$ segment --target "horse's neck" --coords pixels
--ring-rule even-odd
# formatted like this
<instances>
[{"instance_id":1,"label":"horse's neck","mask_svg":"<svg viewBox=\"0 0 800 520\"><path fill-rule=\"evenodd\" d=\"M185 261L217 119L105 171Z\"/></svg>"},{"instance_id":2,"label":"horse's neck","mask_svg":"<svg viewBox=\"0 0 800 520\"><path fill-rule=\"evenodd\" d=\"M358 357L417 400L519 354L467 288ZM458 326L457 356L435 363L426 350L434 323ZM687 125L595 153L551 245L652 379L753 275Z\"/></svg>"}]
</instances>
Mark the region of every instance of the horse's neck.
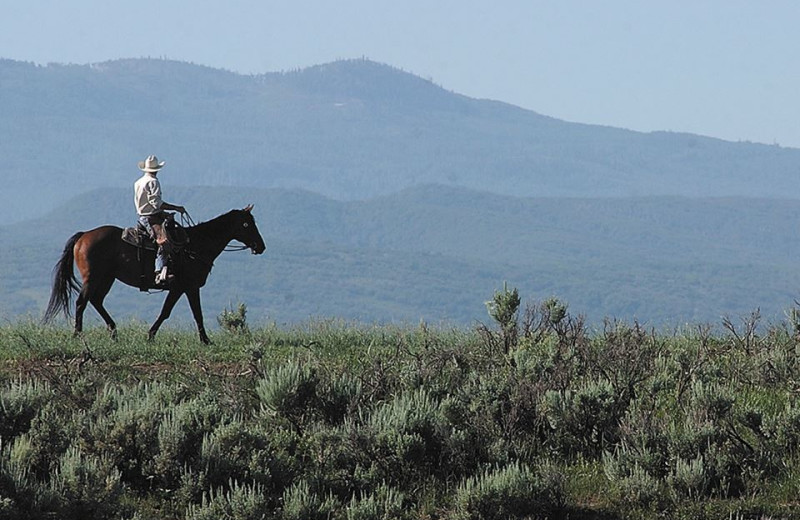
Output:
<instances>
[{"instance_id":1,"label":"horse's neck","mask_svg":"<svg viewBox=\"0 0 800 520\"><path fill-rule=\"evenodd\" d=\"M228 220L228 213L209 221L201 223L186 230L190 238L190 242L195 246L203 249L203 253L210 255L214 257L218 256L232 239L231 226Z\"/></svg>"}]
</instances>

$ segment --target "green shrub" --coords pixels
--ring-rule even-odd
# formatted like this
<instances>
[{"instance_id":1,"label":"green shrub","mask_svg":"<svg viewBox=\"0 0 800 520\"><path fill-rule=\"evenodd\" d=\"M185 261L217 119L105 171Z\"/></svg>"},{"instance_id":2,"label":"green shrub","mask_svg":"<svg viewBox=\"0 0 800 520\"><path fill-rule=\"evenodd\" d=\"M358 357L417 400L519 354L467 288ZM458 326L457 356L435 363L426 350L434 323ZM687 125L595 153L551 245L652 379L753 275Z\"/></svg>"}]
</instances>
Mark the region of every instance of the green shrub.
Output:
<instances>
[{"instance_id":1,"label":"green shrub","mask_svg":"<svg viewBox=\"0 0 800 520\"><path fill-rule=\"evenodd\" d=\"M711 483L702 455L692 460L686 460L679 458L675 461L674 467L671 474L667 477L667 482L670 486L673 492L681 496L697 499L707 496L709 487Z\"/></svg>"},{"instance_id":2,"label":"green shrub","mask_svg":"<svg viewBox=\"0 0 800 520\"><path fill-rule=\"evenodd\" d=\"M21 519L38 518L47 511L53 509L51 496L48 489L37 480L31 470L32 464L36 456L35 450L28 437L23 435L16 438L11 446L5 446L0 443L0 500L9 519Z\"/></svg>"},{"instance_id":3,"label":"green shrub","mask_svg":"<svg viewBox=\"0 0 800 520\"><path fill-rule=\"evenodd\" d=\"M734 392L728 387L724 387L716 383L705 383L699 380L695 380L691 386L690 401L691 412L696 420L717 422L727 419L733 407L734 401Z\"/></svg>"},{"instance_id":4,"label":"green shrub","mask_svg":"<svg viewBox=\"0 0 800 520\"><path fill-rule=\"evenodd\" d=\"M653 414L651 409L647 409L644 402L634 400L620 424L620 429L622 433L620 441L612 450L617 463L621 463L627 472L634 466L638 466L649 474L658 479L662 479L666 477L669 471L669 461L673 458L678 456L672 448L669 432L673 426L671 422L662 415ZM603 462L608 463L610 450L603 454Z\"/></svg>"},{"instance_id":5,"label":"green shrub","mask_svg":"<svg viewBox=\"0 0 800 520\"><path fill-rule=\"evenodd\" d=\"M786 382L797 379L800 368L800 362L797 355L797 341L800 337L798 332L800 325L800 315L795 307L794 312L794 323L792 332L778 326L771 327L768 331L769 341L765 341L762 347L755 352L753 358L753 375L758 375L761 385L766 387L779 388Z\"/></svg>"},{"instance_id":6,"label":"green shrub","mask_svg":"<svg viewBox=\"0 0 800 520\"><path fill-rule=\"evenodd\" d=\"M771 437L754 435L743 430L741 421L734 423L726 395L709 396L708 388L695 385L692 393L697 399L686 403L686 415L645 421L630 412L623 422L624 435L613 455L606 454L603 459L607 475L614 484L621 502L629 501L643 506L654 503L669 494L678 501L686 499L697 500L734 497L749 491L754 492L763 487L764 475L779 475L780 459L776 458Z\"/></svg>"},{"instance_id":7,"label":"green shrub","mask_svg":"<svg viewBox=\"0 0 800 520\"><path fill-rule=\"evenodd\" d=\"M505 283L502 291L496 291L491 301L486 302L486 306L489 314L499 326L503 348L503 352L507 352L516 346L518 335L518 324L519 310L521 301L517 288L509 289Z\"/></svg>"},{"instance_id":8,"label":"green shrub","mask_svg":"<svg viewBox=\"0 0 800 520\"><path fill-rule=\"evenodd\" d=\"M158 431L162 431L162 442L172 442L176 437L168 438L162 428L162 423L170 408L181 401L182 396L174 388L162 383L158 384L141 384L131 387L121 387L115 390L104 390L87 418L83 441L96 454L110 458L115 466L120 469L124 481L137 489L150 489L154 483L161 484L159 472L162 468L156 469L156 461L161 451ZM167 477L172 480L176 474L171 473ZM180 432L172 432L179 436Z\"/></svg>"},{"instance_id":9,"label":"green shrub","mask_svg":"<svg viewBox=\"0 0 800 520\"><path fill-rule=\"evenodd\" d=\"M5 472L15 483L23 483L35 477L33 469L37 456L36 449L28 436L22 435L13 440L11 446L3 450L3 459Z\"/></svg>"},{"instance_id":10,"label":"green shrub","mask_svg":"<svg viewBox=\"0 0 800 520\"><path fill-rule=\"evenodd\" d=\"M342 425L331 427L321 422L315 423L304 432L301 456L303 460L315 460L314 464L304 466L302 475L307 483L317 489L322 489L342 499L349 498L354 491L377 484L371 478L381 479L384 475L371 475L360 470L369 463L374 451L370 443L371 439L359 428L349 421Z\"/></svg>"},{"instance_id":11,"label":"green shrub","mask_svg":"<svg viewBox=\"0 0 800 520\"><path fill-rule=\"evenodd\" d=\"M317 390L317 406L324 420L329 424L341 424L347 416L355 412L362 400L363 394L361 381L357 379L348 373L344 372L322 381Z\"/></svg>"},{"instance_id":12,"label":"green shrub","mask_svg":"<svg viewBox=\"0 0 800 520\"><path fill-rule=\"evenodd\" d=\"M157 437L157 450L151 464L145 464L142 469L146 474L154 476L160 486L169 489L174 489L178 482L183 468L193 462L198 453L198 449L203 432L197 429L187 405L179 404L165 411L158 426Z\"/></svg>"},{"instance_id":13,"label":"green shrub","mask_svg":"<svg viewBox=\"0 0 800 520\"><path fill-rule=\"evenodd\" d=\"M575 390L550 391L545 394L541 405L550 425L551 430L549 443L562 452L569 455L580 454L597 457L605 450L613 447L618 440L620 422L625 412L625 408L622 404L612 385L606 380L600 379L587 382Z\"/></svg>"},{"instance_id":14,"label":"green shrub","mask_svg":"<svg viewBox=\"0 0 800 520\"><path fill-rule=\"evenodd\" d=\"M800 403L792 401L788 402L784 410L777 414L775 418L771 420L772 424L771 428L774 432L776 447L787 454L790 458L800 454Z\"/></svg>"},{"instance_id":15,"label":"green shrub","mask_svg":"<svg viewBox=\"0 0 800 520\"><path fill-rule=\"evenodd\" d=\"M33 419L44 405L53 400L53 392L49 384L39 379L27 379L12 382L0 390L0 438L8 440L27 431Z\"/></svg>"},{"instance_id":16,"label":"green shrub","mask_svg":"<svg viewBox=\"0 0 800 520\"><path fill-rule=\"evenodd\" d=\"M218 425L214 430L203 438L200 456L200 464L211 486L220 486L229 481L254 482L262 487L265 493L278 496L282 493L286 482L291 482L298 470L299 462L294 455L297 435L277 425L268 425L261 422L246 422L241 419L234 419L230 423Z\"/></svg>"},{"instance_id":17,"label":"green shrub","mask_svg":"<svg viewBox=\"0 0 800 520\"><path fill-rule=\"evenodd\" d=\"M636 508L655 509L666 501L663 483L649 472L637 464L627 467L617 464L618 460L610 457L604 459L604 468L610 484L609 492L611 497L617 504L625 509Z\"/></svg>"},{"instance_id":18,"label":"green shrub","mask_svg":"<svg viewBox=\"0 0 800 520\"><path fill-rule=\"evenodd\" d=\"M526 371L504 364L486 373L472 373L458 391L442 400L440 411L444 424L449 430L445 436L446 452L454 475L460 478L475 471L487 463L504 464L518 458L529 459L543 452L547 423L539 403L543 388L539 380L528 377Z\"/></svg>"},{"instance_id":19,"label":"green shrub","mask_svg":"<svg viewBox=\"0 0 800 520\"><path fill-rule=\"evenodd\" d=\"M217 318L218 323L220 327L229 332L235 334L246 334L250 332L246 320L246 313L247 311L246 304L240 302L235 310L232 308L225 308Z\"/></svg>"},{"instance_id":20,"label":"green shrub","mask_svg":"<svg viewBox=\"0 0 800 520\"><path fill-rule=\"evenodd\" d=\"M57 409L54 404L49 403L40 410L31 422L29 431L24 435L30 442L34 455L28 462L30 471L40 480L44 479L56 466L60 457L68 447L72 436L69 430L69 421L65 420L63 411Z\"/></svg>"},{"instance_id":21,"label":"green shrub","mask_svg":"<svg viewBox=\"0 0 800 520\"><path fill-rule=\"evenodd\" d=\"M173 507L175 511L188 511L191 506L202 502L204 494L210 490L222 486L215 486L210 480L206 471L186 466L181 473L179 487L171 494Z\"/></svg>"},{"instance_id":22,"label":"green shrub","mask_svg":"<svg viewBox=\"0 0 800 520\"><path fill-rule=\"evenodd\" d=\"M492 299L486 303L489 314L503 330L516 326L516 320L518 316L518 312L521 302L517 288L509 289L505 283L502 291L496 291Z\"/></svg>"},{"instance_id":23,"label":"green shrub","mask_svg":"<svg viewBox=\"0 0 800 520\"><path fill-rule=\"evenodd\" d=\"M563 507L564 491L556 481L545 482L525 465L516 462L506 466L487 470L476 476L470 477L460 484L456 491L454 500L455 518L466 520L506 520L516 518L550 517Z\"/></svg>"},{"instance_id":24,"label":"green shrub","mask_svg":"<svg viewBox=\"0 0 800 520\"><path fill-rule=\"evenodd\" d=\"M76 448L71 446L60 459L58 468L51 477L50 486L54 496L58 503L60 519L91 519L117 518L121 510L119 501L123 491L120 473L108 459L100 459L92 455L86 455Z\"/></svg>"},{"instance_id":25,"label":"green shrub","mask_svg":"<svg viewBox=\"0 0 800 520\"><path fill-rule=\"evenodd\" d=\"M168 489L174 489L178 484L183 467L195 465L200 456L200 451L203 438L223 419L224 411L207 391L192 399L174 404L164 411L158 429L157 439L158 449L151 464L144 464L143 469L144 473L155 476L155 483Z\"/></svg>"},{"instance_id":26,"label":"green shrub","mask_svg":"<svg viewBox=\"0 0 800 520\"><path fill-rule=\"evenodd\" d=\"M541 393L547 390L562 391L570 387L581 375L581 368L574 347L561 341L554 335L546 335L534 343L532 337L525 337L521 340L519 349L512 353L512 362L516 369L516 374L519 378L534 381L541 385Z\"/></svg>"},{"instance_id":27,"label":"green shrub","mask_svg":"<svg viewBox=\"0 0 800 520\"><path fill-rule=\"evenodd\" d=\"M294 484L283 493L283 510L281 516L282 520L327 520L333 516L341 507L340 502L332 496L321 497L318 493L314 492L306 481L301 481Z\"/></svg>"},{"instance_id":28,"label":"green shrub","mask_svg":"<svg viewBox=\"0 0 800 520\"><path fill-rule=\"evenodd\" d=\"M371 412L367 425L374 436L374 443L377 454L387 471L387 482L397 483L417 479L423 479L428 475L434 473L441 475L449 474L452 468L446 451L447 439L451 431L441 411L440 403L436 402L424 388L410 392L405 392L389 402L378 405Z\"/></svg>"},{"instance_id":29,"label":"green shrub","mask_svg":"<svg viewBox=\"0 0 800 520\"><path fill-rule=\"evenodd\" d=\"M442 459L441 464L453 477L460 478L473 473L483 464L489 461L489 451L486 440L495 435L487 435L487 431L493 431L494 423L493 418L487 418L478 413L476 409L469 409L470 403L465 403L458 399L450 397L443 399L440 408L443 425L449 426L443 437ZM478 405L473 401L472 406ZM492 422L487 427L487 422Z\"/></svg>"},{"instance_id":30,"label":"green shrub","mask_svg":"<svg viewBox=\"0 0 800 520\"><path fill-rule=\"evenodd\" d=\"M268 498L264 495L263 490L258 484L240 484L234 481L229 483L226 489L219 488L204 495L200 505L191 504L186 514L186 520L261 520L272 518L273 510L270 506Z\"/></svg>"},{"instance_id":31,"label":"green shrub","mask_svg":"<svg viewBox=\"0 0 800 520\"><path fill-rule=\"evenodd\" d=\"M258 384L256 390L263 406L269 411L288 420L297 428L301 427L306 420L314 417L316 411L317 397L317 388L320 382L315 369L295 359L268 371Z\"/></svg>"},{"instance_id":32,"label":"green shrub","mask_svg":"<svg viewBox=\"0 0 800 520\"><path fill-rule=\"evenodd\" d=\"M399 520L405 517L406 510L404 507L404 495L389 486L383 485L371 493L361 493L358 499L354 494L345 511L346 520Z\"/></svg>"}]
</instances>

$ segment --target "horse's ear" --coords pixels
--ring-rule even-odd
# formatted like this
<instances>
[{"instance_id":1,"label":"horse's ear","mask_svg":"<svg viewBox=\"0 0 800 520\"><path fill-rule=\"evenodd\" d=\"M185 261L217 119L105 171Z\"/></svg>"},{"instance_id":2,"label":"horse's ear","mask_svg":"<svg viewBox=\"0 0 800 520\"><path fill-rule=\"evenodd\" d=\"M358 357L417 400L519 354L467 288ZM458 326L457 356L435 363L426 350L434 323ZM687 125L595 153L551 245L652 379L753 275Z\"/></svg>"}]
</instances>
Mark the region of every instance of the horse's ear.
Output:
<instances>
[{"instance_id":1,"label":"horse's ear","mask_svg":"<svg viewBox=\"0 0 800 520\"><path fill-rule=\"evenodd\" d=\"M254 206L252 205L254 204L250 204L243 208L243 211L250 213Z\"/></svg>"}]
</instances>

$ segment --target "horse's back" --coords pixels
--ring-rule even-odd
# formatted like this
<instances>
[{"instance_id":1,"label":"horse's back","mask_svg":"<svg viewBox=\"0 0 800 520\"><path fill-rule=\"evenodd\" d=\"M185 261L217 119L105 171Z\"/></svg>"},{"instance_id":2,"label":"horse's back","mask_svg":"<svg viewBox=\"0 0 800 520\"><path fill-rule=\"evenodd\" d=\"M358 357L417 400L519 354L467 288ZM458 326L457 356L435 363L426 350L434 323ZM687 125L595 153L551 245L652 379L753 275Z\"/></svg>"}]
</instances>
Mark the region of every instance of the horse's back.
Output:
<instances>
[{"instance_id":1,"label":"horse's back","mask_svg":"<svg viewBox=\"0 0 800 520\"><path fill-rule=\"evenodd\" d=\"M88 233L107 234L120 236L122 231L121 227L113 225L103 225L87 232Z\"/></svg>"},{"instance_id":2,"label":"horse's back","mask_svg":"<svg viewBox=\"0 0 800 520\"><path fill-rule=\"evenodd\" d=\"M122 228L111 225L104 225L85 232L84 232L75 245L77 254L79 248L86 253L98 247L107 247L116 242L121 241Z\"/></svg>"}]
</instances>

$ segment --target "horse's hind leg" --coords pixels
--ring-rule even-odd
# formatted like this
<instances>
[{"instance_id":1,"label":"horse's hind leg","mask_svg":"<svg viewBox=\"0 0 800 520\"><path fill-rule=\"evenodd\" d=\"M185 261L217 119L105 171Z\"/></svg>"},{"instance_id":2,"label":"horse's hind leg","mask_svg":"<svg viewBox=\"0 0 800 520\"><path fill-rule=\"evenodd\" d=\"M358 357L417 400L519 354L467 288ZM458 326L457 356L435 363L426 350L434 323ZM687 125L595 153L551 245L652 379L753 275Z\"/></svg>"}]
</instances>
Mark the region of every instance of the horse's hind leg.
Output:
<instances>
[{"instance_id":1,"label":"horse's hind leg","mask_svg":"<svg viewBox=\"0 0 800 520\"><path fill-rule=\"evenodd\" d=\"M114 280L113 276L107 280L102 280L101 285L93 281L96 277L88 278L84 278L83 285L76 301L75 322L74 336L78 336L82 333L83 325L83 319L86 308L89 303L96 309L105 322L107 327L111 334L112 338L116 338L116 324L102 304Z\"/></svg>"},{"instance_id":2,"label":"horse's hind leg","mask_svg":"<svg viewBox=\"0 0 800 520\"><path fill-rule=\"evenodd\" d=\"M88 297L90 285L85 282L76 300L74 336L78 336L82 333L83 325L83 316L87 305L89 301L89 297Z\"/></svg>"},{"instance_id":3,"label":"horse's hind leg","mask_svg":"<svg viewBox=\"0 0 800 520\"><path fill-rule=\"evenodd\" d=\"M162 323L169 317L175 305L184 292L182 290L170 289L168 293L160 313L158 317L149 330L148 335L148 340L153 340Z\"/></svg>"},{"instance_id":4,"label":"horse's hind leg","mask_svg":"<svg viewBox=\"0 0 800 520\"><path fill-rule=\"evenodd\" d=\"M80 274L82 285L76 302L75 317L75 335L80 335L83 328L83 318L86 307L90 302L102 317L114 338L116 334L116 324L103 306L103 302L115 279L113 272L114 266L113 248L109 249L113 244L109 237L114 238L109 233L114 228L99 229L82 235L80 239L75 243L73 251L74 264Z\"/></svg>"}]
</instances>

